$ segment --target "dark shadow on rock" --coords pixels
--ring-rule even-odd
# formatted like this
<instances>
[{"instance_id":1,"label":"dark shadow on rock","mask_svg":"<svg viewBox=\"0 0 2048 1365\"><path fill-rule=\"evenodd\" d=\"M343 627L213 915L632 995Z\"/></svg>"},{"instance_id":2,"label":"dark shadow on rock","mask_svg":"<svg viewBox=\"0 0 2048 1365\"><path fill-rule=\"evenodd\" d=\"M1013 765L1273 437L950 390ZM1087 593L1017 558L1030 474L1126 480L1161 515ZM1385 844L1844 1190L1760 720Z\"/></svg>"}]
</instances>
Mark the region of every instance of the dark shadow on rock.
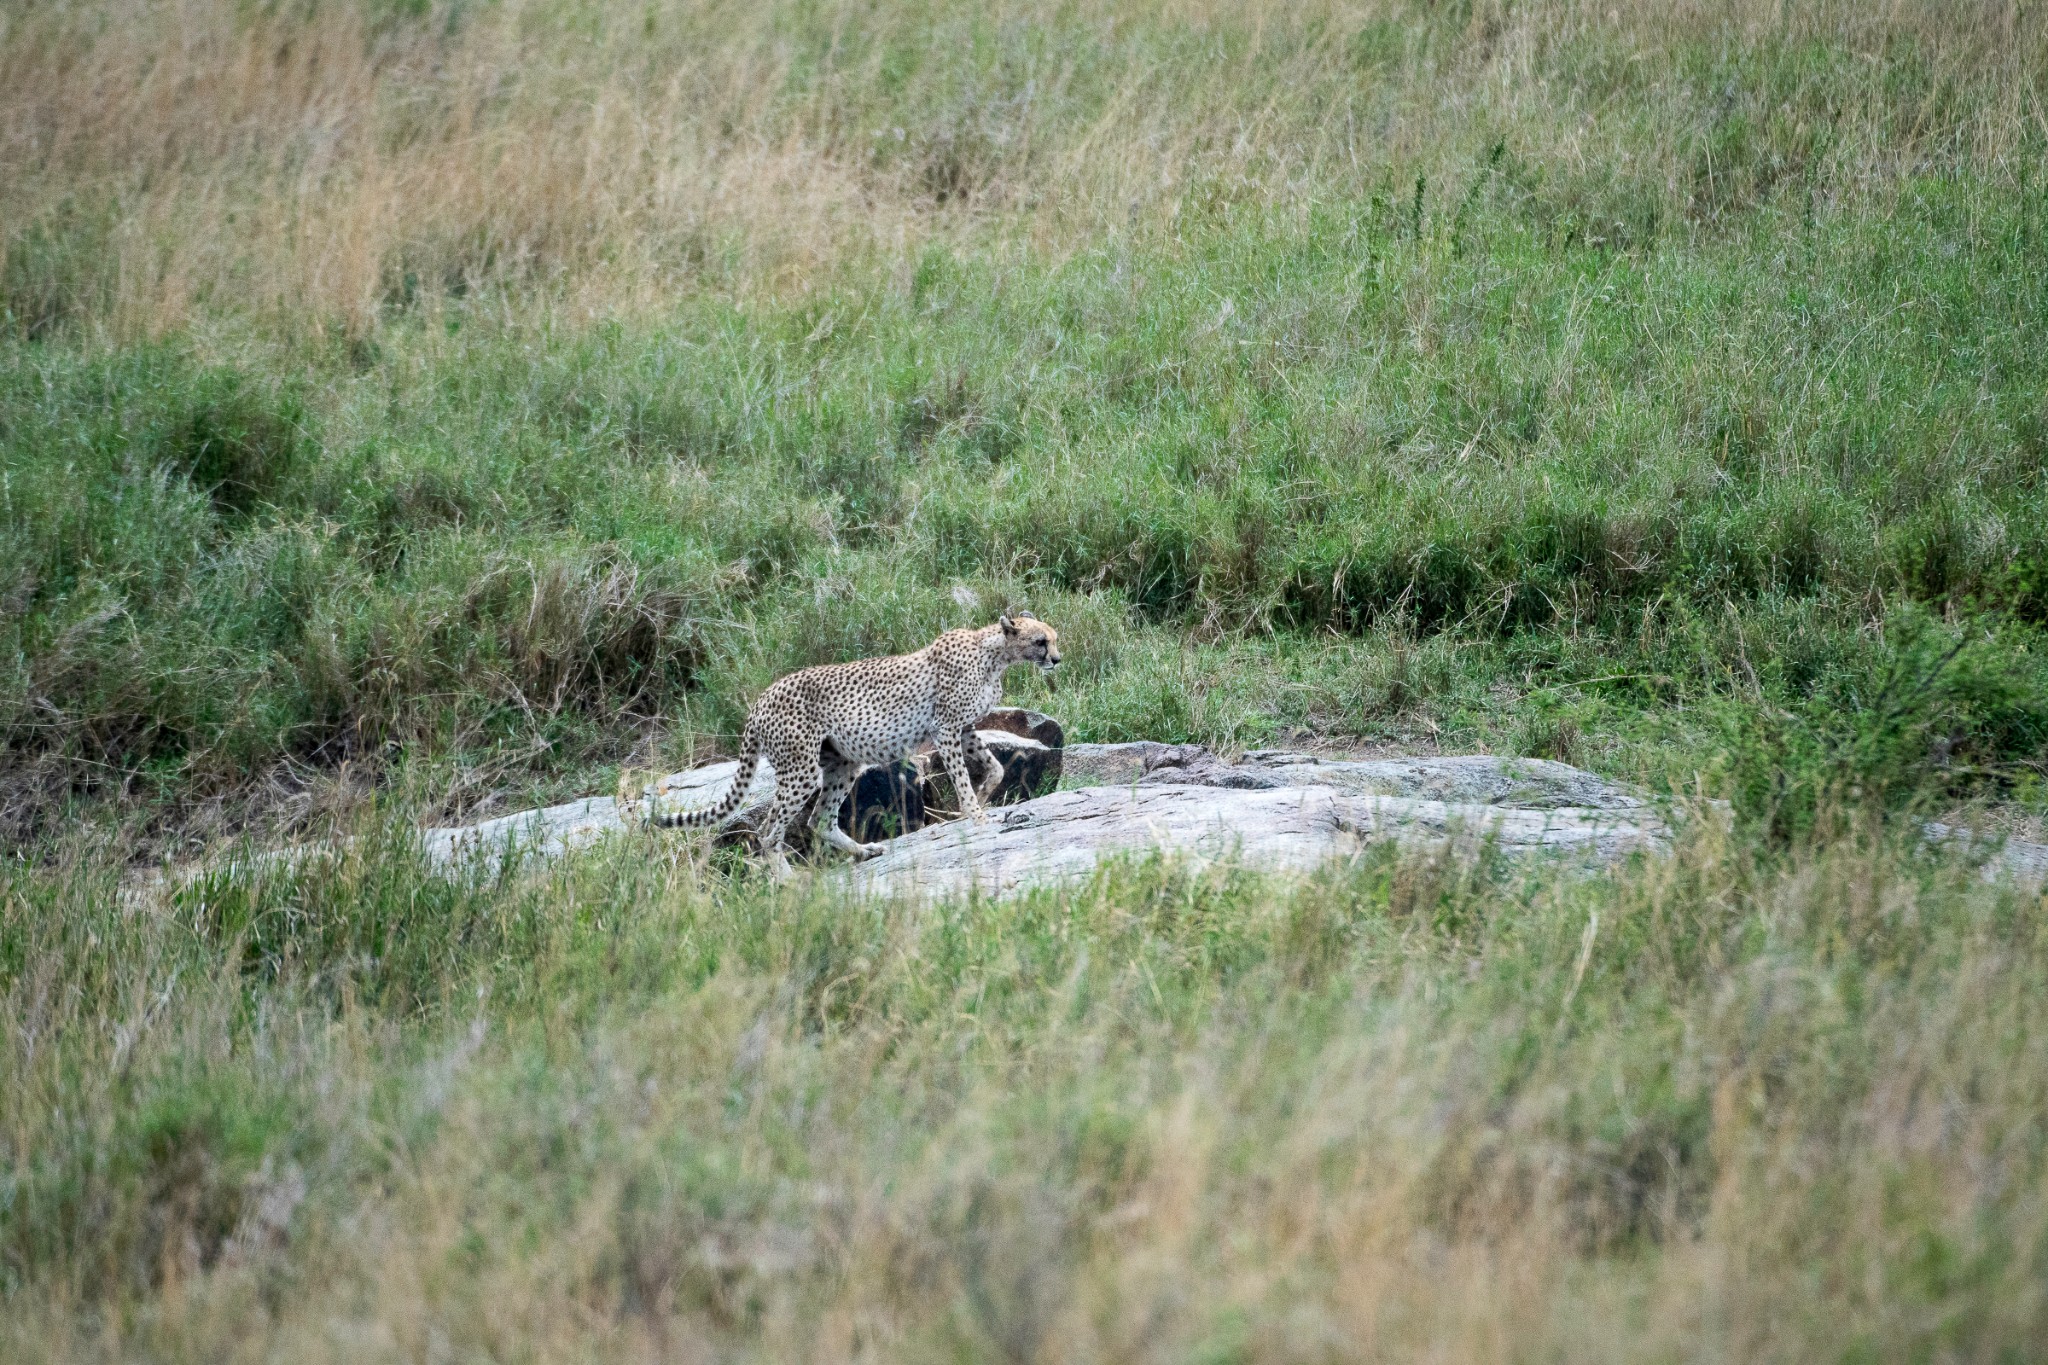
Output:
<instances>
[{"instance_id":1,"label":"dark shadow on rock","mask_svg":"<svg viewBox=\"0 0 2048 1365\"><path fill-rule=\"evenodd\" d=\"M839 826L859 842L880 842L922 829L926 822L925 802L915 769L906 761L888 767L872 766L862 771L851 794L839 812Z\"/></svg>"},{"instance_id":2,"label":"dark shadow on rock","mask_svg":"<svg viewBox=\"0 0 2048 1365\"><path fill-rule=\"evenodd\" d=\"M1023 708L1003 706L978 719L974 728L984 747L1002 764L1003 777L985 803L992 806L1016 804L1057 789L1061 778L1064 746L1064 730L1054 718ZM916 766L926 807L934 811L956 816L960 808L949 780L933 746L926 744L914 751L909 761ZM982 782L987 769L971 755L968 762L970 780Z\"/></svg>"}]
</instances>

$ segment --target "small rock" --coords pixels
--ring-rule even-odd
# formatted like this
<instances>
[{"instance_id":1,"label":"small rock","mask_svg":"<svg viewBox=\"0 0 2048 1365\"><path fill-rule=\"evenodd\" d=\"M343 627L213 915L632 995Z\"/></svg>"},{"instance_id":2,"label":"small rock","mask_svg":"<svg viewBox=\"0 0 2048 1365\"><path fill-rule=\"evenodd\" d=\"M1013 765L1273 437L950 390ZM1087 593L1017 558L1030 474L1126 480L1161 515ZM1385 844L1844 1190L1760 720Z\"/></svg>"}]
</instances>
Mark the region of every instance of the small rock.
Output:
<instances>
[{"instance_id":1,"label":"small rock","mask_svg":"<svg viewBox=\"0 0 2048 1365\"><path fill-rule=\"evenodd\" d=\"M1285 781L1249 767L1224 763L1202 745L1177 745L1147 756L1144 775L1138 780L1141 785L1192 785L1247 790L1271 789L1291 785Z\"/></svg>"},{"instance_id":2,"label":"small rock","mask_svg":"<svg viewBox=\"0 0 2048 1365\"><path fill-rule=\"evenodd\" d=\"M1151 768L1156 754L1182 747L1153 741L1132 741L1115 743L1068 745L1063 754L1063 768L1066 778L1078 784L1112 784L1136 782Z\"/></svg>"}]
</instances>

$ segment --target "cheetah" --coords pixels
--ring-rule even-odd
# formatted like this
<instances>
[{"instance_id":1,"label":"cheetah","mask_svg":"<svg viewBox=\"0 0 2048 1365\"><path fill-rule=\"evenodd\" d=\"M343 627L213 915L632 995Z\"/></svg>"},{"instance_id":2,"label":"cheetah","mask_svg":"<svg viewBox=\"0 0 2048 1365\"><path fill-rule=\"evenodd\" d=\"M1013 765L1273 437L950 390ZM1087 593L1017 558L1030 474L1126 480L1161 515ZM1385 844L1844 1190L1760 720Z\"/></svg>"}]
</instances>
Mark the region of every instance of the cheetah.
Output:
<instances>
[{"instance_id":1,"label":"cheetah","mask_svg":"<svg viewBox=\"0 0 2048 1365\"><path fill-rule=\"evenodd\" d=\"M1061 661L1056 631L1021 611L987 627L949 630L921 650L899 656L812 667L781 678L762 692L747 715L734 785L713 807L652 815L651 823L666 827L722 826L732 818L751 784L760 759L766 756L776 776L776 793L759 837L774 874L790 872L782 847L789 827L815 792L822 790L813 829L829 846L863 859L885 852L884 844L857 842L837 826L837 814L864 766L893 764L923 739L932 738L966 816L985 820L982 798L1001 781L1002 766L974 735L973 723L1000 701L1004 672L1015 664L1032 664L1049 674ZM979 789L969 781L968 756L985 767Z\"/></svg>"}]
</instances>

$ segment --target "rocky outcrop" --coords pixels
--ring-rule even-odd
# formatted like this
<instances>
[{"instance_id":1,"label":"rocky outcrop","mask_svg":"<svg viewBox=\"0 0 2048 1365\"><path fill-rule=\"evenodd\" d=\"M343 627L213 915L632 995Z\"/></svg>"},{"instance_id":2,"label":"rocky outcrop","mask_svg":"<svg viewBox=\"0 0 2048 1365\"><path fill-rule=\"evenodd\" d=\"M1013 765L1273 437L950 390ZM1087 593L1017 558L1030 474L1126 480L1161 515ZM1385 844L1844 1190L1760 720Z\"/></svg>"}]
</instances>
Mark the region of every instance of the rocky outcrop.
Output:
<instances>
[{"instance_id":1,"label":"rocky outcrop","mask_svg":"<svg viewBox=\"0 0 2048 1365\"><path fill-rule=\"evenodd\" d=\"M2010 880L2018 886L2036 890L2048 884L2048 845L1940 822L1928 821L1921 827L1928 844L1948 849L1978 864L1980 875L1987 881Z\"/></svg>"},{"instance_id":2,"label":"rocky outcrop","mask_svg":"<svg viewBox=\"0 0 2048 1365\"><path fill-rule=\"evenodd\" d=\"M1634 793L1562 763L1483 756L1379 760L1340 760L1282 751L1255 752L1232 764L1197 746L1135 744L1068 747L1064 763L1071 780L1097 782L992 813L988 822L938 825L893 842L886 854L844 872L856 887L882 894L948 896L974 889L991 895L1089 874L1105 857L1160 851L1199 862L1227 859L1267 870L1307 871L1380 841L1427 842L1458 838L1511 855L1546 853L1597 863L1668 844L1668 829L1655 807Z\"/></svg>"},{"instance_id":3,"label":"rocky outcrop","mask_svg":"<svg viewBox=\"0 0 2048 1365\"><path fill-rule=\"evenodd\" d=\"M1222 761L1203 746L1141 742L1069 746L1064 759L1069 785L1122 783L1213 786L1257 790L1297 786L1329 786L1356 793L1408 797L1447 802L1543 809L1639 810L1648 804L1640 795L1577 768L1556 761L1481 755L1363 760L1330 758L1284 750L1251 751L1233 763Z\"/></svg>"},{"instance_id":4,"label":"rocky outcrop","mask_svg":"<svg viewBox=\"0 0 2048 1365\"><path fill-rule=\"evenodd\" d=\"M888 853L859 866L836 864L833 873L876 893L954 894L973 888L994 893L1085 874L1106 856L1160 850L1202 861L1232 856L1251 866L1298 870L1353 853L1373 839L1489 841L1504 854L1551 853L1599 862L1669 841L1664 822L1650 802L1589 774L1559 763L1480 756L1365 761L1247 755L1248 763L1224 764L1205 758L1144 768L1143 753L1176 745L1072 745L1065 751L1069 772L1094 785L1052 794L992 812L988 824L939 823L894 839ZM429 829L422 835L427 856L442 865L509 855L557 857L629 827L611 797L595 797L458 828ZM1929 822L1926 839L1978 864L1983 878L2031 888L2048 884L2048 845ZM664 779L666 799L685 805L715 801L737 766L723 762ZM853 818L865 821L861 838L889 837L886 797L872 794ZM774 792L765 768L751 788L742 812L758 814ZM1273 781L1284 772L1293 786Z\"/></svg>"},{"instance_id":5,"label":"rocky outcrop","mask_svg":"<svg viewBox=\"0 0 2048 1365\"><path fill-rule=\"evenodd\" d=\"M1632 792L1562 763L1483 756L1347 761L1285 751L1258 751L1228 763L1203 748L1145 743L1051 747L1028 731L987 728L981 736L1019 779L985 823L947 821L904 833L882 856L860 865L834 864L833 874L875 893L947 895L974 889L994 893L1085 874L1105 857L1158 850L1198 860L1229 858L1272 870L1306 870L1382 839L1486 841L1508 854L1545 852L1601 861L1668 841L1657 809ZM461 828L427 831L428 855L445 862L477 856L497 857L514 847L549 857L586 845L627 824L612 798L592 798ZM925 801L929 776L912 763L893 774L871 771L873 791L851 805L850 820L863 824L895 802L895 827L913 826L950 797L943 789L930 793L932 807L906 816L904 801ZM656 785L656 800L671 810L711 804L733 779L737 764L726 762L671 775ZM765 766L756 775L728 838L744 838L773 795L773 776ZM1032 784L1062 771L1077 788L1031 797ZM1024 761L1043 751L1056 756L1060 767L1040 759L1034 777Z\"/></svg>"},{"instance_id":6,"label":"rocky outcrop","mask_svg":"<svg viewBox=\"0 0 2048 1365\"><path fill-rule=\"evenodd\" d=\"M537 856L556 857L591 844L631 823L614 797L592 797L461 827L428 828L422 836L428 858L443 865L478 857L497 858L514 849ZM867 768L840 814L839 825L861 841L880 841L922 829L935 818L947 818L955 808L951 789L935 756L927 746L890 769ZM1007 707L992 712L976 725L979 738L1004 766L1004 777L989 804L1008 805L1057 788L1062 775L1063 735L1058 722L1030 709ZM734 779L738 763L729 760L671 774L651 784L646 796L666 810L686 810L716 803ZM771 768L760 765L731 823L714 837L723 843L751 842L776 790ZM812 812L807 810L792 833L800 847L807 838Z\"/></svg>"},{"instance_id":7,"label":"rocky outcrop","mask_svg":"<svg viewBox=\"0 0 2048 1365\"><path fill-rule=\"evenodd\" d=\"M927 777L913 764L863 775L867 788L850 815L868 839L907 828L884 855L861 865L834 863L830 874L876 894L952 895L974 889L993 894L1085 875L1106 857L1162 851L1199 861L1229 858L1268 869L1307 870L1382 840L1487 842L1506 855L1547 853L1594 864L1669 842L1659 808L1635 792L1563 763L1482 755L1360 760L1260 750L1228 763L1200 746L1135 743L1055 747L1069 789L1030 798L1028 785L1004 794L1016 804L992 810L987 823L947 822L919 828ZM595 797L458 828L425 831L427 856L445 864L518 852L549 858L590 844L629 825L611 797ZM1980 864L1983 877L2033 887L2048 882L2048 846L1930 822L1927 840ZM664 803L687 808L716 801L737 768L730 761L672 775L659 783ZM750 787L734 837L740 839L774 793L773 778L764 766ZM992 745L1015 745L1002 761L1043 741L1004 729L983 734Z\"/></svg>"}]
</instances>

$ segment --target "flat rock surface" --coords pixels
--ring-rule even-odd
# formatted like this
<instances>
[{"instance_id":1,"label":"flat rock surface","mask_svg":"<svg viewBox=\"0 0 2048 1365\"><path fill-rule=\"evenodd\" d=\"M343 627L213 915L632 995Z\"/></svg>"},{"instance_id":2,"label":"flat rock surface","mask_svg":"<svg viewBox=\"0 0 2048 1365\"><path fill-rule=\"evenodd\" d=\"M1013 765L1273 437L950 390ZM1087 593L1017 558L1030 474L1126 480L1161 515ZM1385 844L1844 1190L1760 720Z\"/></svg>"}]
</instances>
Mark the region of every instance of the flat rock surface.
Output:
<instances>
[{"instance_id":1,"label":"flat rock surface","mask_svg":"<svg viewBox=\"0 0 2048 1365\"><path fill-rule=\"evenodd\" d=\"M1486 756L1366 760L1328 759L1286 751L1256 751L1228 764L1196 745L1069 745L1065 751L1068 779L1096 783L992 810L986 823L956 822L930 827L892 842L889 853L860 865L835 863L833 873L864 889L889 893L955 894L974 888L995 894L1038 882L1085 875L1104 857L1156 849L1200 860L1226 857L1269 870L1307 870L1380 839L1428 840L1464 834L1511 852L1555 852L1601 861L1668 840L1657 811L1633 793L1563 763ZM585 846L628 825L612 797L594 797L463 827L428 830L423 837L429 856L443 863L502 856L512 849L548 858ZM663 809L688 809L714 803L738 767L726 761L663 777L653 789ZM741 821L771 800L775 779L764 764L741 807Z\"/></svg>"},{"instance_id":2,"label":"flat rock surface","mask_svg":"<svg viewBox=\"0 0 2048 1365\"><path fill-rule=\"evenodd\" d=\"M989 822L940 824L895 840L887 854L859 865L834 863L832 874L875 893L957 894L973 888L996 894L1039 882L1084 876L1104 857L1157 849L1200 860L1233 857L1252 867L1307 870L1380 839L1486 838L1508 853L1551 852L1598 862L1669 841L1657 808L1630 790L1563 763L1482 755L1358 760L1259 750L1227 763L1200 747L1138 742L1068 745L1064 751L1066 780L1084 785L991 811ZM604 795L506 816L470 826L430 829L422 835L427 855L443 865L518 852L557 857L627 828L613 798ZM1983 860L1983 876L2036 887L2048 882L2048 846L1930 822L1926 838ZM673 774L656 784L664 808L685 809L713 803L732 779L738 765L728 761ZM764 764L741 807L741 822L773 798L774 776Z\"/></svg>"},{"instance_id":3,"label":"flat rock surface","mask_svg":"<svg viewBox=\"0 0 2048 1365\"><path fill-rule=\"evenodd\" d=\"M1463 834L1511 853L1560 853L1595 861L1609 861L1640 847L1660 847L1668 840L1663 822L1647 809L1633 812L1557 807L1537 809L1357 793L1333 784L1247 788L1143 782L1059 792L995 812L984 822L959 822L931 827L892 842L888 853L840 873L860 889L880 894L946 896L977 889L990 895L1087 875L1105 856L1158 850L1199 861L1228 859L1265 870L1308 871L1383 839L1434 841Z\"/></svg>"},{"instance_id":4,"label":"flat rock surface","mask_svg":"<svg viewBox=\"0 0 2048 1365\"><path fill-rule=\"evenodd\" d=\"M2007 877L2023 887L2038 888L2048 883L2048 845L1930 820L1923 825L1924 836L1932 844L1952 848L1964 855L1981 860L1980 874L1988 881L1997 881Z\"/></svg>"},{"instance_id":5,"label":"flat rock surface","mask_svg":"<svg viewBox=\"0 0 2048 1365\"><path fill-rule=\"evenodd\" d=\"M1142 746L1102 746L1069 746L1067 771L1083 767L1100 782L1196 785L1250 789L1326 786L1358 794L1387 795L1456 803L1536 809L1646 810L1642 796L1590 773L1556 761L1486 755L1359 760L1330 758L1281 750L1251 751L1234 763L1222 761L1198 746ZM1085 752L1094 749L1126 751L1115 755Z\"/></svg>"},{"instance_id":6,"label":"flat rock surface","mask_svg":"<svg viewBox=\"0 0 2048 1365\"><path fill-rule=\"evenodd\" d=\"M976 889L995 895L1034 884L1086 876L1104 857L1158 850L1199 861L1228 858L1262 869L1306 871L1377 841L1485 840L1509 855L1547 853L1594 864L1670 843L1660 807L1626 788L1558 762L1479 755L1358 760L1258 750L1227 763L1200 747L1137 742L1066 746L1068 789L990 811L987 822L945 822L895 839L886 854L858 865L834 860L829 874L875 894L945 896ZM645 812L621 813L613 797L600 796L421 834L428 859L445 866L512 855L557 857L638 825ZM1946 823L1924 823L1926 843L1974 861L1984 879L2036 890L2048 884L2048 845ZM737 771L730 760L670 775L655 786L664 809L689 809L715 803ZM763 764L737 814L741 826L764 810L776 789L771 771ZM267 855L290 862L319 850L299 847Z\"/></svg>"},{"instance_id":7,"label":"flat rock surface","mask_svg":"<svg viewBox=\"0 0 2048 1365\"><path fill-rule=\"evenodd\" d=\"M524 811L468 826L430 828L422 833L427 857L444 865L476 857L497 857L513 847L538 856L555 857L591 844L607 834L624 829L627 823L612 796L595 796L550 807ZM651 791L663 811L683 811L716 804L739 769L736 761L728 760L668 775L653 783ZM751 830L772 800L776 787L772 770L766 763L759 765L748 793L733 817L732 829ZM985 742L1007 760L1011 753L1044 748L1035 741L1005 731L980 731Z\"/></svg>"},{"instance_id":8,"label":"flat rock surface","mask_svg":"<svg viewBox=\"0 0 2048 1365\"><path fill-rule=\"evenodd\" d=\"M591 844L626 827L613 796L596 796L545 808L525 811L468 826L430 828L422 833L427 858L445 865L477 857L496 858L513 848L539 856L556 857ZM665 808L684 809L710 805L721 796L737 771L737 761L724 761L664 777L656 785ZM757 811L771 799L775 788L770 768L761 764L741 811Z\"/></svg>"}]
</instances>

